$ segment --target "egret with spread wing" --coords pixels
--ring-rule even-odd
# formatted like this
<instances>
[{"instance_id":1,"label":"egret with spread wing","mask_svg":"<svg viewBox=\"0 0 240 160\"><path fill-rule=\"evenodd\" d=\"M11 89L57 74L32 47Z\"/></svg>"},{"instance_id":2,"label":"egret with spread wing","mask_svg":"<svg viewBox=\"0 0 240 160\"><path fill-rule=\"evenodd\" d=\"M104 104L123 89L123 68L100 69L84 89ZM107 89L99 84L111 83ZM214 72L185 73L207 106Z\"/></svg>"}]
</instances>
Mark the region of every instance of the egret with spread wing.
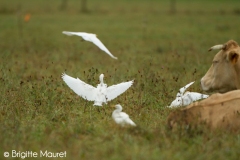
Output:
<instances>
[{"instance_id":1,"label":"egret with spread wing","mask_svg":"<svg viewBox=\"0 0 240 160\"><path fill-rule=\"evenodd\" d=\"M167 107L173 108L171 107L176 107L185 106L190 104L195 101L205 98L207 98L210 96L203 94L202 94L195 92L185 92L187 88L193 84L195 82L192 82L190 83L185 86L181 88L180 89L176 96L176 99L172 102L170 106Z\"/></svg>"},{"instance_id":2,"label":"egret with spread wing","mask_svg":"<svg viewBox=\"0 0 240 160\"><path fill-rule=\"evenodd\" d=\"M84 40L89 41L93 43L97 46L102 50L104 51L110 56L115 59L117 59L117 57L113 56L110 52L104 45L97 37L96 34L89 33L83 32L73 32L63 31L62 33L67 35L70 36L74 35L79 36L81 36Z\"/></svg>"},{"instance_id":3,"label":"egret with spread wing","mask_svg":"<svg viewBox=\"0 0 240 160\"><path fill-rule=\"evenodd\" d=\"M108 85L103 82L104 74L102 74L99 76L100 84L97 85L97 87L94 87L82 81L78 78L74 78L67 75L68 74L63 73L62 76L63 79L66 84L77 94L83 98L89 101L94 101L94 106L102 106L102 102L103 103L107 104L107 102L112 100L116 98L118 96L123 93L133 84L133 80L131 81L125 82L107 87L107 86Z\"/></svg>"},{"instance_id":4,"label":"egret with spread wing","mask_svg":"<svg viewBox=\"0 0 240 160\"><path fill-rule=\"evenodd\" d=\"M112 117L115 122L123 127L128 125L131 126L136 126L136 125L129 117L129 115L124 112L122 112L122 106L119 104L115 105L115 107L116 108L112 113Z\"/></svg>"}]
</instances>

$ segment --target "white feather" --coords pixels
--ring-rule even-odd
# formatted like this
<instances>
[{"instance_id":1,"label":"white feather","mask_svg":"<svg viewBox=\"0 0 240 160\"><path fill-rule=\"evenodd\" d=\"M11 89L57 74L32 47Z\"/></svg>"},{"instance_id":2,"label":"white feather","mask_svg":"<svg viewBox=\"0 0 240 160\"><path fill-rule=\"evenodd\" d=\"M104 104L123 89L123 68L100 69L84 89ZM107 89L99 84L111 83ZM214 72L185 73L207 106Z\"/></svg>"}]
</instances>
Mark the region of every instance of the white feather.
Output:
<instances>
[{"instance_id":1,"label":"white feather","mask_svg":"<svg viewBox=\"0 0 240 160\"><path fill-rule=\"evenodd\" d=\"M179 91L180 93L181 96L186 90L188 88L196 81L192 81L194 82L191 82L185 86L181 88L180 89Z\"/></svg>"},{"instance_id":2,"label":"white feather","mask_svg":"<svg viewBox=\"0 0 240 160\"><path fill-rule=\"evenodd\" d=\"M90 101L94 101L96 99L94 94L91 93L95 93L97 89L94 87L80 80L81 79L71 77L64 73L62 74L62 78L67 85L78 95L85 99Z\"/></svg>"},{"instance_id":3,"label":"white feather","mask_svg":"<svg viewBox=\"0 0 240 160\"><path fill-rule=\"evenodd\" d=\"M107 88L106 96L108 101L115 99L116 97L123 93L132 85L134 81L133 80L128 82L123 82L119 84L115 85L113 85Z\"/></svg>"},{"instance_id":4,"label":"white feather","mask_svg":"<svg viewBox=\"0 0 240 160\"><path fill-rule=\"evenodd\" d=\"M97 46L102 50L108 54L110 56L115 59L117 59L117 57L113 56L110 52L104 45L97 37L96 34L89 33L83 32L73 32L63 31L62 33L67 35L70 36L74 35L79 36L80 36L85 40L93 43Z\"/></svg>"},{"instance_id":5,"label":"white feather","mask_svg":"<svg viewBox=\"0 0 240 160\"><path fill-rule=\"evenodd\" d=\"M195 82L192 82L183 87L179 90L179 94L178 92L176 98L174 101L173 100L170 106L167 107L173 108L171 107L176 107L185 106L190 104L195 101L205 98L206 98L210 97L207 95L195 92L185 92L188 87L194 83Z\"/></svg>"},{"instance_id":6,"label":"white feather","mask_svg":"<svg viewBox=\"0 0 240 160\"><path fill-rule=\"evenodd\" d=\"M123 127L127 125L133 126L137 126L136 125L129 117L128 114L127 114L124 112L122 112L122 106L119 104L115 105L115 107L116 108L112 113L112 117L115 122Z\"/></svg>"},{"instance_id":7,"label":"white feather","mask_svg":"<svg viewBox=\"0 0 240 160\"><path fill-rule=\"evenodd\" d=\"M94 87L80 80L81 79L71 77L63 73L62 76L63 79L66 84L77 94L83 98L89 101L94 101L94 105L98 106L102 106L102 103L106 103L107 105L107 102L112 100L118 96L126 91L133 83L133 81L125 82L115 85L108 87L107 86L103 81L104 75L102 74L99 76L100 84L97 85L97 87Z\"/></svg>"}]
</instances>

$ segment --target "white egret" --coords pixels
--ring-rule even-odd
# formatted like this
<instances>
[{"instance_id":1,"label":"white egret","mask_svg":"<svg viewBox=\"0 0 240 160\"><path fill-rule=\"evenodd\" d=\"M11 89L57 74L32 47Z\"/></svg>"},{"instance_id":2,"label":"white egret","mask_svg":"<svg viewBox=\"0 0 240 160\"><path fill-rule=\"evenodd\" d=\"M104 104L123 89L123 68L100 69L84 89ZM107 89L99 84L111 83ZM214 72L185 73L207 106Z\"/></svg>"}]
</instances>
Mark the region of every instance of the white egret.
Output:
<instances>
[{"instance_id":1,"label":"white egret","mask_svg":"<svg viewBox=\"0 0 240 160\"><path fill-rule=\"evenodd\" d=\"M96 34L89 33L83 32L75 32L63 31L62 33L67 35L70 36L74 35L79 36L81 36L84 40L89 41L93 43L97 46L102 50L104 51L110 56L115 59L117 59L117 57L113 56L110 52L99 39L98 39Z\"/></svg>"},{"instance_id":2,"label":"white egret","mask_svg":"<svg viewBox=\"0 0 240 160\"><path fill-rule=\"evenodd\" d=\"M176 107L185 106L190 104L195 101L205 98L207 98L210 96L208 95L202 94L195 92L185 92L188 87L194 83L195 82L192 82L190 83L185 86L181 88L180 89L176 96L176 99L172 102L170 106L167 107L173 108L171 107Z\"/></svg>"},{"instance_id":3,"label":"white egret","mask_svg":"<svg viewBox=\"0 0 240 160\"><path fill-rule=\"evenodd\" d=\"M112 100L116 98L118 96L123 93L133 84L133 80L131 81L125 82L119 83L121 84L113 85L108 87L106 86L108 85L103 82L104 74L102 74L99 76L100 84L97 85L97 87L94 87L82 81L78 78L74 78L67 75L68 74L63 73L62 76L63 79L68 86L77 94L83 98L89 101L94 101L94 106L102 106L102 102L103 103L107 104L107 102Z\"/></svg>"},{"instance_id":4,"label":"white egret","mask_svg":"<svg viewBox=\"0 0 240 160\"><path fill-rule=\"evenodd\" d=\"M122 112L122 106L119 104L115 105L115 107L116 108L112 113L112 117L115 122L123 127L128 125L129 126L136 126L136 125L129 117L129 115L124 112Z\"/></svg>"}]
</instances>

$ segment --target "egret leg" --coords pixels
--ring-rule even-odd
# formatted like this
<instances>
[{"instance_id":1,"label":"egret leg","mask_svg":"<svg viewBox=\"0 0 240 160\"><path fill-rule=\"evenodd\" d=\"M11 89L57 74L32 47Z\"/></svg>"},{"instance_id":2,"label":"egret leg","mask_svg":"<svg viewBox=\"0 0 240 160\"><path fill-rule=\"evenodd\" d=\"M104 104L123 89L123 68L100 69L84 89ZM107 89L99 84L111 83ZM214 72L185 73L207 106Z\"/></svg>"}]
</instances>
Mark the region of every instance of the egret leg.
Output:
<instances>
[{"instance_id":1,"label":"egret leg","mask_svg":"<svg viewBox=\"0 0 240 160\"><path fill-rule=\"evenodd\" d=\"M92 107L90 104L90 121L92 118L91 113Z\"/></svg>"},{"instance_id":2,"label":"egret leg","mask_svg":"<svg viewBox=\"0 0 240 160\"><path fill-rule=\"evenodd\" d=\"M84 108L84 112L85 114L87 103L88 102L85 102Z\"/></svg>"},{"instance_id":3,"label":"egret leg","mask_svg":"<svg viewBox=\"0 0 240 160\"><path fill-rule=\"evenodd\" d=\"M105 116L106 114L106 112L105 105L102 106Z\"/></svg>"},{"instance_id":4,"label":"egret leg","mask_svg":"<svg viewBox=\"0 0 240 160\"><path fill-rule=\"evenodd\" d=\"M97 110L100 114L102 111L100 110L103 110L103 111L106 116L106 111L104 105L103 106L99 106L98 105ZM100 108L101 108L102 109L100 109Z\"/></svg>"},{"instance_id":5,"label":"egret leg","mask_svg":"<svg viewBox=\"0 0 240 160\"><path fill-rule=\"evenodd\" d=\"M98 110L97 108L98 112L101 112L99 108L101 107L97 106Z\"/></svg>"}]
</instances>

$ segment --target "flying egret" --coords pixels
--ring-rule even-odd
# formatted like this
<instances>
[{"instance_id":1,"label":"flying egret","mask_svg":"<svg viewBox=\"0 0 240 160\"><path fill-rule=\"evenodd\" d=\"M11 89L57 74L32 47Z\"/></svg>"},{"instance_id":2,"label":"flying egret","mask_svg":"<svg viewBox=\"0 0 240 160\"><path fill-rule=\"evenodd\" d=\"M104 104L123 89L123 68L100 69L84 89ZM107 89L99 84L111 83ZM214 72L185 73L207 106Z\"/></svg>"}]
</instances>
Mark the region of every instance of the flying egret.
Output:
<instances>
[{"instance_id":1,"label":"flying egret","mask_svg":"<svg viewBox=\"0 0 240 160\"><path fill-rule=\"evenodd\" d=\"M107 104L107 102L112 100L116 98L118 96L123 93L133 84L133 80L131 81L125 82L119 83L121 84L113 85L108 87L106 86L108 85L103 82L104 74L102 74L99 76L100 84L97 85L97 87L94 87L82 81L78 78L74 78L67 75L68 74L63 73L62 76L63 79L68 86L77 94L83 98L89 101L94 101L94 106L102 106L102 102L103 103Z\"/></svg>"},{"instance_id":2,"label":"flying egret","mask_svg":"<svg viewBox=\"0 0 240 160\"><path fill-rule=\"evenodd\" d=\"M129 115L124 112L122 112L122 106L119 104L115 105L115 107L116 108L112 113L112 117L115 122L123 127L127 125L133 126L137 126L136 125L129 117Z\"/></svg>"},{"instance_id":3,"label":"flying egret","mask_svg":"<svg viewBox=\"0 0 240 160\"><path fill-rule=\"evenodd\" d=\"M98 39L96 34L89 33L83 32L75 32L63 31L62 33L67 35L70 36L74 35L79 36L81 36L84 40L89 41L93 43L97 46L102 50L104 51L110 56L115 59L117 59L117 57L113 56L110 52L99 39Z\"/></svg>"},{"instance_id":4,"label":"flying egret","mask_svg":"<svg viewBox=\"0 0 240 160\"><path fill-rule=\"evenodd\" d=\"M195 101L205 98L207 98L210 96L208 95L202 94L195 92L185 92L187 88L193 84L195 82L192 82L190 83L185 86L181 88L180 89L176 96L176 99L172 102L170 106L168 106L169 108L176 107L185 106L190 104Z\"/></svg>"}]
</instances>

